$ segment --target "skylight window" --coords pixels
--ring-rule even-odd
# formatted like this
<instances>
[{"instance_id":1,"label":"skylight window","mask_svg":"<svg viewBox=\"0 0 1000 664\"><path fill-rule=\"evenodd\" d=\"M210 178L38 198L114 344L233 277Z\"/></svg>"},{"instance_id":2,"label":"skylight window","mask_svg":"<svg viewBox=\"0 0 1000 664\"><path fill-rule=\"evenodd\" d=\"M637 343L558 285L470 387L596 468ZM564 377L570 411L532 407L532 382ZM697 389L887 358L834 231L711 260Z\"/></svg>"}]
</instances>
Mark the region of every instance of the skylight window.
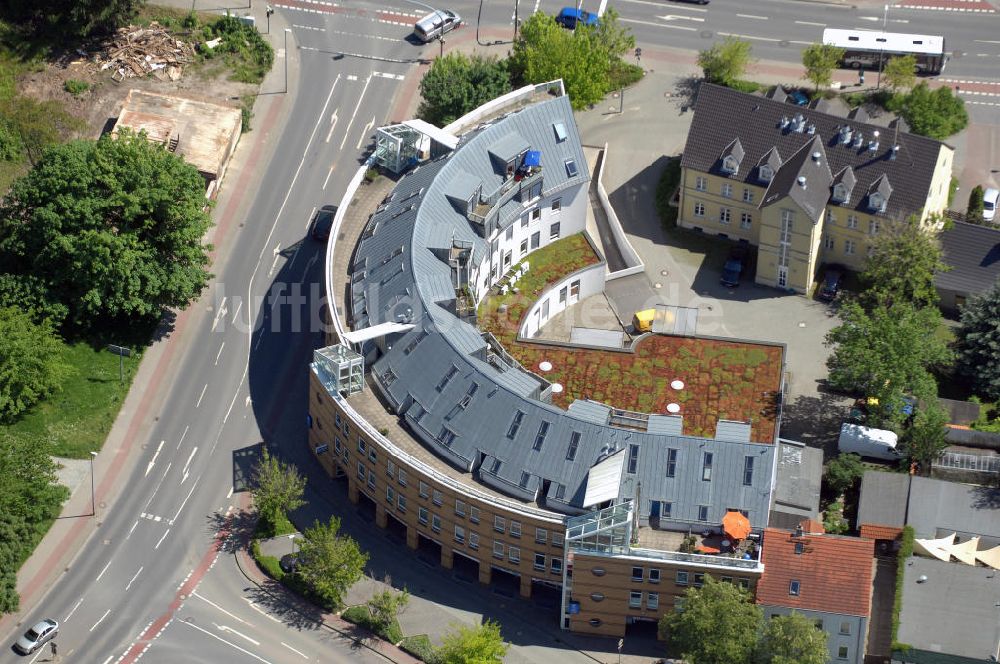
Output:
<instances>
[{"instance_id":1,"label":"skylight window","mask_svg":"<svg viewBox=\"0 0 1000 664\"><path fill-rule=\"evenodd\" d=\"M523 419L524 413L518 410L515 415L507 433L507 439L514 439L516 436Z\"/></svg>"},{"instance_id":2,"label":"skylight window","mask_svg":"<svg viewBox=\"0 0 1000 664\"><path fill-rule=\"evenodd\" d=\"M442 392L453 377L458 373L458 369L453 365L451 365L447 372L442 378L436 387L437 391Z\"/></svg>"},{"instance_id":3,"label":"skylight window","mask_svg":"<svg viewBox=\"0 0 1000 664\"><path fill-rule=\"evenodd\" d=\"M531 475L526 471L522 471L519 481L519 487L526 488L530 480Z\"/></svg>"},{"instance_id":4,"label":"skylight window","mask_svg":"<svg viewBox=\"0 0 1000 664\"><path fill-rule=\"evenodd\" d=\"M580 432L572 432L566 455L566 460L572 461L575 460L581 436Z\"/></svg>"},{"instance_id":5,"label":"skylight window","mask_svg":"<svg viewBox=\"0 0 1000 664\"><path fill-rule=\"evenodd\" d=\"M565 160L565 164L566 170L568 177L576 177L579 172L574 158L569 159Z\"/></svg>"},{"instance_id":6,"label":"skylight window","mask_svg":"<svg viewBox=\"0 0 1000 664\"><path fill-rule=\"evenodd\" d=\"M498 474L500 469L502 465L502 461L500 459L494 458L491 464L489 471L493 474Z\"/></svg>"},{"instance_id":7,"label":"skylight window","mask_svg":"<svg viewBox=\"0 0 1000 664\"><path fill-rule=\"evenodd\" d=\"M564 123L554 123L553 128L556 138L557 142L562 142L567 139L567 134Z\"/></svg>"},{"instance_id":8,"label":"skylight window","mask_svg":"<svg viewBox=\"0 0 1000 664\"><path fill-rule=\"evenodd\" d=\"M533 446L533 450L540 451L544 442L546 436L549 429L549 422L543 421L540 425Z\"/></svg>"}]
</instances>

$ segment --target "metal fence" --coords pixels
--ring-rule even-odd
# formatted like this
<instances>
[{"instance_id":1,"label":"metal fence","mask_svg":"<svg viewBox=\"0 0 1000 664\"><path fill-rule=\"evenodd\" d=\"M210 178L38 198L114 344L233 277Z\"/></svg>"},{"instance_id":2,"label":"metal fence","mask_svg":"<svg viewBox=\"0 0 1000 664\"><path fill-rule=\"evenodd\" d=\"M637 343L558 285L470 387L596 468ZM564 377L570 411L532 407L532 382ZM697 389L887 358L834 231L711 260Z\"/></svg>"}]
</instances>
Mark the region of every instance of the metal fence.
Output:
<instances>
[{"instance_id":1,"label":"metal fence","mask_svg":"<svg viewBox=\"0 0 1000 664\"><path fill-rule=\"evenodd\" d=\"M974 471L988 473L1000 473L1000 456L994 455L984 455L954 452L945 452L938 460L933 463L934 467Z\"/></svg>"}]
</instances>

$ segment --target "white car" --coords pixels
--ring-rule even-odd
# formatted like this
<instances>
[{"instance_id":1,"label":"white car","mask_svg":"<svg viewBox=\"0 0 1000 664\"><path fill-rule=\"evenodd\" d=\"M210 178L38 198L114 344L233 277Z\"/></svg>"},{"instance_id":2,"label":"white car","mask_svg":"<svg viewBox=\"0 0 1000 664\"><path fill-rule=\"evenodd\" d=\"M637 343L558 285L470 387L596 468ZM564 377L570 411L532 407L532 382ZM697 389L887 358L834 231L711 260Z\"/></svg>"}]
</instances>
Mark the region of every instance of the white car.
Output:
<instances>
[{"instance_id":1,"label":"white car","mask_svg":"<svg viewBox=\"0 0 1000 664\"><path fill-rule=\"evenodd\" d=\"M1000 200L1000 191L995 188L988 188L984 193L983 220L988 221L994 221L997 212L998 200Z\"/></svg>"},{"instance_id":2,"label":"white car","mask_svg":"<svg viewBox=\"0 0 1000 664\"><path fill-rule=\"evenodd\" d=\"M27 655L33 653L40 647L52 639L57 635L59 625L57 621L50 619L44 619L33 626L22 636L20 637L14 645L14 649L22 654Z\"/></svg>"}]
</instances>

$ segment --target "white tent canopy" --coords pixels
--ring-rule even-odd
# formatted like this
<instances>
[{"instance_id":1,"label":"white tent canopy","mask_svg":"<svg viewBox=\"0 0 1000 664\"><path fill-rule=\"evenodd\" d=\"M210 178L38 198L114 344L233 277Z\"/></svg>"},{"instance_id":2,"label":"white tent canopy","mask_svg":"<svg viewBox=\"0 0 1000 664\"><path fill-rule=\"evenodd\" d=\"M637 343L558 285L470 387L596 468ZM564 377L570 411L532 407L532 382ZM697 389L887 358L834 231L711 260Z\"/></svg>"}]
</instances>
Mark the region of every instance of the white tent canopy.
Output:
<instances>
[{"instance_id":1,"label":"white tent canopy","mask_svg":"<svg viewBox=\"0 0 1000 664\"><path fill-rule=\"evenodd\" d=\"M374 326L352 331L345 331L343 334L344 341L351 344L355 344L374 339L383 337L391 334L405 332L413 328L414 324L405 324L394 322L386 322Z\"/></svg>"}]
</instances>

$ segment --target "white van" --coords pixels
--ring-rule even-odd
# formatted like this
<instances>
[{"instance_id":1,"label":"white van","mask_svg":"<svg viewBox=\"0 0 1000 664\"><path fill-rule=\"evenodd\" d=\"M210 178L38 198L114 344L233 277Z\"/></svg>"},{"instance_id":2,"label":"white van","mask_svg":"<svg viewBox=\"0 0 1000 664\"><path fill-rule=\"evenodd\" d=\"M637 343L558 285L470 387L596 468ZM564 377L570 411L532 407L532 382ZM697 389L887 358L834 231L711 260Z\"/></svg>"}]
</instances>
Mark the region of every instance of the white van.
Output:
<instances>
[{"instance_id":1,"label":"white van","mask_svg":"<svg viewBox=\"0 0 1000 664\"><path fill-rule=\"evenodd\" d=\"M898 439L897 433L887 430L881 430L850 423L843 423L838 443L838 450L842 453L854 453L861 456L889 461L897 461L903 457L897 449Z\"/></svg>"},{"instance_id":2,"label":"white van","mask_svg":"<svg viewBox=\"0 0 1000 664\"><path fill-rule=\"evenodd\" d=\"M1000 198L1000 190L993 188L989 188L984 192L983 205L983 219L986 221L993 221L996 215L998 202Z\"/></svg>"},{"instance_id":3,"label":"white van","mask_svg":"<svg viewBox=\"0 0 1000 664\"><path fill-rule=\"evenodd\" d=\"M416 22L414 28L414 32L418 39L425 43L442 36L446 33L458 27L461 23L461 17L457 14L449 10L438 10L425 16Z\"/></svg>"}]
</instances>

